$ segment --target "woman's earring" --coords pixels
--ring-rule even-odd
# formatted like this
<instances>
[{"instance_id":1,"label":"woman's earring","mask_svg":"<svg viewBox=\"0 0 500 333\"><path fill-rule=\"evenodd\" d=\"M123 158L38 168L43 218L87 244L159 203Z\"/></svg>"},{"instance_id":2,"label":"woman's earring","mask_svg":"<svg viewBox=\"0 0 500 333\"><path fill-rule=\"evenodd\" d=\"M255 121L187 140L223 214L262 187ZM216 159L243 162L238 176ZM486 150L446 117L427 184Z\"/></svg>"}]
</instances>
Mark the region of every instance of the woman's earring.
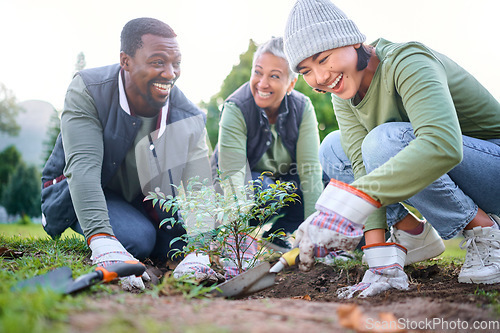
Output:
<instances>
[{"instance_id":1,"label":"woman's earring","mask_svg":"<svg viewBox=\"0 0 500 333\"><path fill-rule=\"evenodd\" d=\"M313 92L314 91L318 93L326 94L326 91L315 88L313 88Z\"/></svg>"},{"instance_id":2,"label":"woman's earring","mask_svg":"<svg viewBox=\"0 0 500 333\"><path fill-rule=\"evenodd\" d=\"M291 91L288 91L287 94L288 96L291 95Z\"/></svg>"}]
</instances>

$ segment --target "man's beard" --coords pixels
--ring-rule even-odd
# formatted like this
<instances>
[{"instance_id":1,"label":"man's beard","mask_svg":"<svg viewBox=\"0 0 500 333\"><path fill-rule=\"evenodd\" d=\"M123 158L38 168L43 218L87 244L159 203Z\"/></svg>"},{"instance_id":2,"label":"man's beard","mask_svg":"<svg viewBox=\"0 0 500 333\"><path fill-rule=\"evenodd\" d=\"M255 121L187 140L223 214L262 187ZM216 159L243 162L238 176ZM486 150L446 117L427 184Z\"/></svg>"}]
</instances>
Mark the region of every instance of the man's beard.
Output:
<instances>
[{"instance_id":1,"label":"man's beard","mask_svg":"<svg viewBox=\"0 0 500 333\"><path fill-rule=\"evenodd\" d=\"M144 96L146 101L148 105L155 109L162 109L165 105L168 99L168 98L163 101L159 102L154 99L151 92L151 89L148 89L146 96Z\"/></svg>"}]
</instances>

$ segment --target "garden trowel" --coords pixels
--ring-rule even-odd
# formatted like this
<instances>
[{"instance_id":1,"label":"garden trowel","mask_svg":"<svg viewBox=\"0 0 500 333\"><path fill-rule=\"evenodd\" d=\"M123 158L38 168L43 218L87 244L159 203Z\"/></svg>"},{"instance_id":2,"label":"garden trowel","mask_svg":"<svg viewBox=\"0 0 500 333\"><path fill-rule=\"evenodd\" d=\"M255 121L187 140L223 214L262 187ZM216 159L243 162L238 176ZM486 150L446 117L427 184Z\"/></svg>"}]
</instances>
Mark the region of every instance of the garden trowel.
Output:
<instances>
[{"instance_id":1,"label":"garden trowel","mask_svg":"<svg viewBox=\"0 0 500 333\"><path fill-rule=\"evenodd\" d=\"M271 268L270 262L264 262L229 280L217 286L213 293L216 296L235 298L244 297L271 287L275 284L275 279L277 274L286 267L295 265L297 263L299 252L299 248L295 248L281 256L278 262Z\"/></svg>"},{"instance_id":2,"label":"garden trowel","mask_svg":"<svg viewBox=\"0 0 500 333\"><path fill-rule=\"evenodd\" d=\"M111 265L105 268L98 267L92 272L81 276L73 281L72 272L69 267L60 267L45 274L36 276L30 279L21 282L16 285L15 289L30 288L38 288L36 287L46 288L60 293L69 294L73 293L101 282L109 282L117 278L133 275L138 277L142 275L146 268L143 264L137 261L126 261Z\"/></svg>"}]
</instances>

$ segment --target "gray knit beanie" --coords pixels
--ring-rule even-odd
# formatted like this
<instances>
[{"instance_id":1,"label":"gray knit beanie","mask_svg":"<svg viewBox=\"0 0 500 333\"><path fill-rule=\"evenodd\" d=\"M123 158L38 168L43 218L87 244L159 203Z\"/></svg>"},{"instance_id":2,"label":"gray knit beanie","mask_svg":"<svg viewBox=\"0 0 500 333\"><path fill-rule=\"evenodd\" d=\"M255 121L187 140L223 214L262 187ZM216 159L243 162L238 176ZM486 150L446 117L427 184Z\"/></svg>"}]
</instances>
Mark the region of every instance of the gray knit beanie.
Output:
<instances>
[{"instance_id":1,"label":"gray knit beanie","mask_svg":"<svg viewBox=\"0 0 500 333\"><path fill-rule=\"evenodd\" d=\"M327 50L360 43L363 43L366 39L365 35L361 34L354 22L347 18L347 16L329 0L298 0L295 4L290 13L286 25L284 36L284 43L285 53L287 57L291 68L297 72L297 65L305 59L313 55Z\"/></svg>"}]
</instances>

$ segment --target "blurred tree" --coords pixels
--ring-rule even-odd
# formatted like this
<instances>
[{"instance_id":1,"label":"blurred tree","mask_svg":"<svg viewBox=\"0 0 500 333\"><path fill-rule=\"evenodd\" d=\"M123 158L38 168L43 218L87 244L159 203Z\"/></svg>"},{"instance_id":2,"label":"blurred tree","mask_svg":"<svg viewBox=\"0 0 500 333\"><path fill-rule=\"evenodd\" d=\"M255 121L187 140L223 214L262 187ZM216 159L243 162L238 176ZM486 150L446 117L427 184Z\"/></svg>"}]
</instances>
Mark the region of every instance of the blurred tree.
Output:
<instances>
[{"instance_id":1,"label":"blurred tree","mask_svg":"<svg viewBox=\"0 0 500 333\"><path fill-rule=\"evenodd\" d=\"M3 189L4 189L8 181L10 176L14 171L18 165L22 160L21 154L14 145L10 145L3 150L0 154L0 198L2 198Z\"/></svg>"},{"instance_id":2,"label":"blurred tree","mask_svg":"<svg viewBox=\"0 0 500 333\"><path fill-rule=\"evenodd\" d=\"M16 121L16 118L19 112L24 111L22 107L18 105L15 97L13 93L9 90L8 90L4 84L0 83L0 131L12 136L18 135L20 128Z\"/></svg>"},{"instance_id":3,"label":"blurred tree","mask_svg":"<svg viewBox=\"0 0 500 333\"><path fill-rule=\"evenodd\" d=\"M207 111L207 119L206 126L209 142L209 146L213 149L218 140L218 129L219 117L220 113L219 106L222 105L223 99L221 98L216 98L213 96L208 103L203 101L199 103L199 107Z\"/></svg>"},{"instance_id":4,"label":"blurred tree","mask_svg":"<svg viewBox=\"0 0 500 333\"><path fill-rule=\"evenodd\" d=\"M209 103L203 102L199 103L201 108L207 110L207 131L212 149L218 141L218 126L220 113L224 100L243 84L250 79L252 67L253 55L257 48L257 46L253 40L250 40L248 49L244 53L240 55L240 62L234 66L224 81L219 92L210 98ZM310 98L315 108L318 121L318 125L321 141L328 133L339 128L333 111L333 107L330 94L322 94L314 92L303 79L300 75L295 88Z\"/></svg>"},{"instance_id":5,"label":"blurred tree","mask_svg":"<svg viewBox=\"0 0 500 333\"><path fill-rule=\"evenodd\" d=\"M37 167L33 165L28 166L22 161L19 162L14 172L11 174L2 194L1 202L9 215L21 215L22 220L25 220L29 217L36 217L41 216L40 200L41 192L41 185L40 174Z\"/></svg>"},{"instance_id":6,"label":"blurred tree","mask_svg":"<svg viewBox=\"0 0 500 333\"><path fill-rule=\"evenodd\" d=\"M83 52L80 52L77 56L77 60L75 64L75 73L85 68L86 66L85 56Z\"/></svg>"}]
</instances>

